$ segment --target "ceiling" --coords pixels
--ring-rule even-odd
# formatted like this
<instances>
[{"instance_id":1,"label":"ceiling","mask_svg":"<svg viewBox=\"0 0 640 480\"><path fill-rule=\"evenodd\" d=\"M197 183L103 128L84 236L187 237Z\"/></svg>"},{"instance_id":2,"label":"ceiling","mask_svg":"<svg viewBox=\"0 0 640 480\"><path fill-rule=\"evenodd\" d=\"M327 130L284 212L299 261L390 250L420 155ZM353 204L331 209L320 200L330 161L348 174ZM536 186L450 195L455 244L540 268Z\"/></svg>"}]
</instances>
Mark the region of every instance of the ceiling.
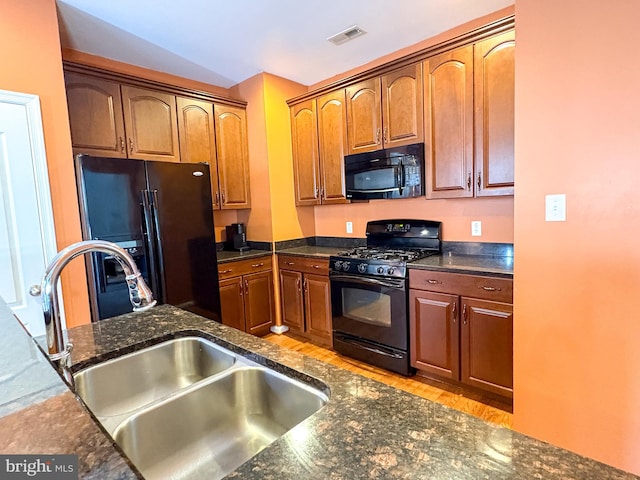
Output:
<instances>
[{"instance_id":1,"label":"ceiling","mask_svg":"<svg viewBox=\"0 0 640 480\"><path fill-rule=\"evenodd\" d=\"M57 0L62 46L76 50L228 88L261 72L268 72L308 86L435 35L468 21L514 4L514 0L227 0L110 0ZM340 46L328 42L327 38L356 24L368 33Z\"/></svg>"}]
</instances>

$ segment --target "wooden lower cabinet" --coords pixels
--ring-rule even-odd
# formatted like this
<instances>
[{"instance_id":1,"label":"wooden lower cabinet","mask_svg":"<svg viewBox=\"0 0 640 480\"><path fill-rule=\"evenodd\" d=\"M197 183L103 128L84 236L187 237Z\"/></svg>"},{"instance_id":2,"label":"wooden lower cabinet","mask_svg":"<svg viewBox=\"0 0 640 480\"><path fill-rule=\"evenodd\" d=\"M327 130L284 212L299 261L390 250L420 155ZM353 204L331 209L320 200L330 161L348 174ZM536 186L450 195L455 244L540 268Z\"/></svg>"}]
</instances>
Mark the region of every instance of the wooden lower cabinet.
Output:
<instances>
[{"instance_id":1,"label":"wooden lower cabinet","mask_svg":"<svg viewBox=\"0 0 640 480\"><path fill-rule=\"evenodd\" d=\"M304 337L319 345L332 347L332 331L330 285L328 274L328 259L322 259L318 260L310 258L287 256L279 256L280 281L283 324L289 327L291 333Z\"/></svg>"},{"instance_id":2,"label":"wooden lower cabinet","mask_svg":"<svg viewBox=\"0 0 640 480\"><path fill-rule=\"evenodd\" d=\"M274 294L271 263L271 258L267 260L246 260L219 265L219 284L222 324L227 325L252 334L261 336L267 334L274 322Z\"/></svg>"},{"instance_id":3,"label":"wooden lower cabinet","mask_svg":"<svg viewBox=\"0 0 640 480\"><path fill-rule=\"evenodd\" d=\"M513 397L513 305L503 301L511 295L512 280L436 272L410 271L410 347L411 365L422 374L458 383L508 398ZM428 286L441 289L446 288L452 293L427 291ZM466 296L471 293L484 298L477 298Z\"/></svg>"}]
</instances>

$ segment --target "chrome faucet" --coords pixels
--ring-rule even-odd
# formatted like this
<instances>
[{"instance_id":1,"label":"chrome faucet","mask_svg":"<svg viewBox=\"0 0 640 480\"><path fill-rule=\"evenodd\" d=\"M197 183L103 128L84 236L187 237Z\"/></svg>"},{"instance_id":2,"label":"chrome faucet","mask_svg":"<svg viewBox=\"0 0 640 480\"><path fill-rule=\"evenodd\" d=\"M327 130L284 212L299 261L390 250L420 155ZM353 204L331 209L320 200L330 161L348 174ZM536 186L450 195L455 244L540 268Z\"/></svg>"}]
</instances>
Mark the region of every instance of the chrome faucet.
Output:
<instances>
[{"instance_id":1,"label":"chrome faucet","mask_svg":"<svg viewBox=\"0 0 640 480\"><path fill-rule=\"evenodd\" d=\"M65 345L64 336L62 330L57 287L59 276L64 267L73 259L83 254L91 252L98 252L110 254L119 262L124 271L133 311L144 311L154 306L157 302L153 298L152 293L142 277L133 259L126 250L113 243L99 240L89 240L75 243L61 250L51 261L45 270L40 289L43 302L43 310L46 329L46 337L49 356L63 374L70 380L68 369L70 363L71 343Z\"/></svg>"}]
</instances>

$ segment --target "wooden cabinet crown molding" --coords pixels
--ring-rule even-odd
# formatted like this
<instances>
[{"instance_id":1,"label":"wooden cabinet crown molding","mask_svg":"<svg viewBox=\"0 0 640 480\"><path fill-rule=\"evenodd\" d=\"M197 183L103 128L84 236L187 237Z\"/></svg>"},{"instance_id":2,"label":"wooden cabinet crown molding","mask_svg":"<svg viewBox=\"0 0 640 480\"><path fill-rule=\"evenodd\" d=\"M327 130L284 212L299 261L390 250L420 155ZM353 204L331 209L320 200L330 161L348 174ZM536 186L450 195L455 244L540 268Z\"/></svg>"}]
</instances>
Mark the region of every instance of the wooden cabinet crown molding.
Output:
<instances>
[{"instance_id":1,"label":"wooden cabinet crown molding","mask_svg":"<svg viewBox=\"0 0 640 480\"><path fill-rule=\"evenodd\" d=\"M247 104L245 101L221 96L208 92L181 87L152 80L145 79L96 67L63 60L63 67L65 71L70 72L82 73L101 78L133 86L152 89L175 95L186 96L201 100L238 107L246 108Z\"/></svg>"},{"instance_id":2,"label":"wooden cabinet crown molding","mask_svg":"<svg viewBox=\"0 0 640 480\"><path fill-rule=\"evenodd\" d=\"M431 56L473 43L504 32L514 29L515 25L515 15L510 15L440 43L430 46L368 70L336 81L288 100L286 104L290 106L316 97L320 95L340 88L344 88L355 83L385 74L397 69L416 63L421 62Z\"/></svg>"}]
</instances>

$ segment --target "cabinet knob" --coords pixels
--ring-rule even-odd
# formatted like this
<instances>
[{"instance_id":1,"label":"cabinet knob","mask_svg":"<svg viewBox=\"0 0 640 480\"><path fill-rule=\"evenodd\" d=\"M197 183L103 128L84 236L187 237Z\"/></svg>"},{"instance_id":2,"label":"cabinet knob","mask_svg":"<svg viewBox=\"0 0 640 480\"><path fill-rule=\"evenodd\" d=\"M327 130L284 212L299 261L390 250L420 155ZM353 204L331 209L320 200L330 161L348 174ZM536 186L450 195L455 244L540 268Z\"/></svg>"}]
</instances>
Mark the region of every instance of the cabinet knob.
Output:
<instances>
[{"instance_id":1,"label":"cabinet knob","mask_svg":"<svg viewBox=\"0 0 640 480\"><path fill-rule=\"evenodd\" d=\"M471 188L471 173L468 173L467 186L467 188L470 192Z\"/></svg>"},{"instance_id":2,"label":"cabinet knob","mask_svg":"<svg viewBox=\"0 0 640 480\"><path fill-rule=\"evenodd\" d=\"M388 140L387 137L387 132L388 130L386 126L383 130L383 143L386 144Z\"/></svg>"},{"instance_id":3,"label":"cabinet knob","mask_svg":"<svg viewBox=\"0 0 640 480\"><path fill-rule=\"evenodd\" d=\"M380 128L378 128L376 134L376 144L380 144Z\"/></svg>"},{"instance_id":4,"label":"cabinet knob","mask_svg":"<svg viewBox=\"0 0 640 480\"><path fill-rule=\"evenodd\" d=\"M248 280L245 279L244 281L245 293L247 296L249 293L249 289Z\"/></svg>"},{"instance_id":5,"label":"cabinet knob","mask_svg":"<svg viewBox=\"0 0 640 480\"><path fill-rule=\"evenodd\" d=\"M231 273L232 271L232 269L228 269L224 270L219 270L219 272L217 273L222 274Z\"/></svg>"},{"instance_id":6,"label":"cabinet knob","mask_svg":"<svg viewBox=\"0 0 640 480\"><path fill-rule=\"evenodd\" d=\"M260 262L262 263L252 264L251 266L252 268L256 268L264 266L264 263Z\"/></svg>"},{"instance_id":7,"label":"cabinet knob","mask_svg":"<svg viewBox=\"0 0 640 480\"><path fill-rule=\"evenodd\" d=\"M301 278L297 278L296 281L296 286L299 292L301 290L300 279Z\"/></svg>"},{"instance_id":8,"label":"cabinet knob","mask_svg":"<svg viewBox=\"0 0 640 480\"><path fill-rule=\"evenodd\" d=\"M432 284L442 284L442 281L432 279L429 279L428 278L427 283Z\"/></svg>"},{"instance_id":9,"label":"cabinet knob","mask_svg":"<svg viewBox=\"0 0 640 480\"><path fill-rule=\"evenodd\" d=\"M226 203L226 199L224 190L222 190L220 196L221 194L221 206L225 205Z\"/></svg>"},{"instance_id":10,"label":"cabinet knob","mask_svg":"<svg viewBox=\"0 0 640 480\"><path fill-rule=\"evenodd\" d=\"M121 153L125 154L125 149L126 147L124 139L121 135L119 138Z\"/></svg>"},{"instance_id":11,"label":"cabinet knob","mask_svg":"<svg viewBox=\"0 0 640 480\"><path fill-rule=\"evenodd\" d=\"M456 303L452 303L452 314L451 312L452 317L452 321L455 325L456 321Z\"/></svg>"},{"instance_id":12,"label":"cabinet knob","mask_svg":"<svg viewBox=\"0 0 640 480\"><path fill-rule=\"evenodd\" d=\"M462 315L463 319L463 324L466 325L467 323L467 305L465 304L464 303Z\"/></svg>"},{"instance_id":13,"label":"cabinet knob","mask_svg":"<svg viewBox=\"0 0 640 480\"><path fill-rule=\"evenodd\" d=\"M214 197L214 205L217 206L219 205L220 197L220 195L218 191L216 191Z\"/></svg>"},{"instance_id":14,"label":"cabinet knob","mask_svg":"<svg viewBox=\"0 0 640 480\"><path fill-rule=\"evenodd\" d=\"M312 268L316 269L320 269L322 267L318 265L312 265Z\"/></svg>"},{"instance_id":15,"label":"cabinet knob","mask_svg":"<svg viewBox=\"0 0 640 480\"><path fill-rule=\"evenodd\" d=\"M130 153L133 154L134 150L134 143L132 139L130 137L129 142Z\"/></svg>"},{"instance_id":16,"label":"cabinet knob","mask_svg":"<svg viewBox=\"0 0 640 480\"><path fill-rule=\"evenodd\" d=\"M481 178L482 172L478 172L477 183L477 187L479 191L481 188Z\"/></svg>"},{"instance_id":17,"label":"cabinet knob","mask_svg":"<svg viewBox=\"0 0 640 480\"><path fill-rule=\"evenodd\" d=\"M288 261L284 263L287 265L292 266L294 265L294 262L293 262Z\"/></svg>"}]
</instances>

